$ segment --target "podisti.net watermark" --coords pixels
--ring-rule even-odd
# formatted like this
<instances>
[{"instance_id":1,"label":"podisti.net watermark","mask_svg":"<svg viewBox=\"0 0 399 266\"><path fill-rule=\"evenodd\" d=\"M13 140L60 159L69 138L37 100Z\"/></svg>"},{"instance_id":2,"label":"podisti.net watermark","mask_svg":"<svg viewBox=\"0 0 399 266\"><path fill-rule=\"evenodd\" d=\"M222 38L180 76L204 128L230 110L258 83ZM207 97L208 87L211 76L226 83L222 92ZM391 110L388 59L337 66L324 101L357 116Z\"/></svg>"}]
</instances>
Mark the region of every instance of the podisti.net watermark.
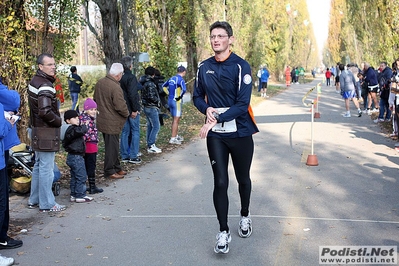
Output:
<instances>
[{"instance_id":1,"label":"podisti.net watermark","mask_svg":"<svg viewBox=\"0 0 399 266\"><path fill-rule=\"evenodd\" d=\"M319 264L341 264L345 265L366 264L373 265L371 264L376 264L397 265L397 246L319 246Z\"/></svg>"}]
</instances>

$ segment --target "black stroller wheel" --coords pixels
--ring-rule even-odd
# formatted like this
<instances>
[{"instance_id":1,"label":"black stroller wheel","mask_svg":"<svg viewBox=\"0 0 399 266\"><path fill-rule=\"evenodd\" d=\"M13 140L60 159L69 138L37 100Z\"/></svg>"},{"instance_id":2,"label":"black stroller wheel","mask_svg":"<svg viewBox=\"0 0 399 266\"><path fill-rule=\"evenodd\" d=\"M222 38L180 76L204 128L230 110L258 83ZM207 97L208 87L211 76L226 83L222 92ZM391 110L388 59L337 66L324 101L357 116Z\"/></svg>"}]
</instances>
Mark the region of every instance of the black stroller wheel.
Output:
<instances>
[{"instance_id":1,"label":"black stroller wheel","mask_svg":"<svg viewBox=\"0 0 399 266\"><path fill-rule=\"evenodd\" d=\"M56 196L60 195L60 184L58 182L54 182L52 186L52 188L54 196Z\"/></svg>"}]
</instances>

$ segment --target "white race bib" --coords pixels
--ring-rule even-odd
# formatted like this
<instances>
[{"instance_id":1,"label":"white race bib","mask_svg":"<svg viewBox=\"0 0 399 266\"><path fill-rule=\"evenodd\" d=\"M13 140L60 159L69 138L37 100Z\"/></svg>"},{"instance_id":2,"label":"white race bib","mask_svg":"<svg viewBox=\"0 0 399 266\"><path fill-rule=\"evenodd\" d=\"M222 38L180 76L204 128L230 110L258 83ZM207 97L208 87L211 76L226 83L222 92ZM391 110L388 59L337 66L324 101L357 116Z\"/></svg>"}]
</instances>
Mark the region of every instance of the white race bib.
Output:
<instances>
[{"instance_id":1,"label":"white race bib","mask_svg":"<svg viewBox=\"0 0 399 266\"><path fill-rule=\"evenodd\" d=\"M237 130L236 122L234 118L233 120L216 124L212 129L213 132L222 133L229 133L236 132ZM216 108L216 111L217 109L219 115L223 113L229 109L229 107L225 107L227 108Z\"/></svg>"}]
</instances>

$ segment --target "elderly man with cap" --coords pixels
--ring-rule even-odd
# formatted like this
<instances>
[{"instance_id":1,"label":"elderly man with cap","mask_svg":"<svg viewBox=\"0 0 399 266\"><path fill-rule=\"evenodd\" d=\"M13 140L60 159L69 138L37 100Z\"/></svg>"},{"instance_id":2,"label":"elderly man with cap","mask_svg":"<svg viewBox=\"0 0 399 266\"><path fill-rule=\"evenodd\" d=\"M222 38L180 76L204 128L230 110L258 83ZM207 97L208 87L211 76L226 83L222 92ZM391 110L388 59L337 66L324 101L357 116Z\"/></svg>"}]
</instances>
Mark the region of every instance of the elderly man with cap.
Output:
<instances>
[{"instance_id":1,"label":"elderly man with cap","mask_svg":"<svg viewBox=\"0 0 399 266\"><path fill-rule=\"evenodd\" d=\"M163 87L165 92L169 95L168 98L168 103L170 112L173 118L171 133L171 138L169 142L171 144L180 144L185 139L178 135L178 126L182 113L182 98L186 91L186 86L185 82L183 78L186 73L186 68L182 65L177 68L177 74L164 83Z\"/></svg>"},{"instance_id":2,"label":"elderly man with cap","mask_svg":"<svg viewBox=\"0 0 399 266\"><path fill-rule=\"evenodd\" d=\"M104 169L104 175L112 179L121 179L127 174L121 167L119 157L119 136L126 121L129 115L129 113L119 81L120 81L124 73L123 65L119 63L112 64L108 74L97 82L95 86L94 96L94 100L97 104L98 113L97 118L97 128L103 135L105 146Z\"/></svg>"}]
</instances>

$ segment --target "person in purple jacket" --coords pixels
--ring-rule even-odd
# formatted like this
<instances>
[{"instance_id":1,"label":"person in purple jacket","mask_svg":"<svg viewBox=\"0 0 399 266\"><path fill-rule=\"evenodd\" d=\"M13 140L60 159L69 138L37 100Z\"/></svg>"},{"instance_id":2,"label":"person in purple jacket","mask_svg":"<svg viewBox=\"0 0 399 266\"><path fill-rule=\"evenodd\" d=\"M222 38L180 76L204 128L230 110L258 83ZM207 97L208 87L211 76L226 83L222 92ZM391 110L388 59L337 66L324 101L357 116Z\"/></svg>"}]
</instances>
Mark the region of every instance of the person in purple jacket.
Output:
<instances>
[{"instance_id":1,"label":"person in purple jacket","mask_svg":"<svg viewBox=\"0 0 399 266\"><path fill-rule=\"evenodd\" d=\"M252 222L249 209L251 190L250 168L253 156L254 146L252 135L258 131L250 105L252 86L251 69L249 64L229 49L234 40L233 31L229 23L217 21L210 26L210 42L215 55L200 63L197 74L193 97L194 104L198 110L206 116L206 122L201 129L200 138L207 138L207 149L214 176L214 182L213 201L219 223L219 232L216 237L217 241L213 251L217 253L228 253L231 236L228 224L228 184L229 180L228 173L229 156L231 156L238 184L241 202L240 219L238 231L239 237L248 238L252 232Z\"/></svg>"}]
</instances>

